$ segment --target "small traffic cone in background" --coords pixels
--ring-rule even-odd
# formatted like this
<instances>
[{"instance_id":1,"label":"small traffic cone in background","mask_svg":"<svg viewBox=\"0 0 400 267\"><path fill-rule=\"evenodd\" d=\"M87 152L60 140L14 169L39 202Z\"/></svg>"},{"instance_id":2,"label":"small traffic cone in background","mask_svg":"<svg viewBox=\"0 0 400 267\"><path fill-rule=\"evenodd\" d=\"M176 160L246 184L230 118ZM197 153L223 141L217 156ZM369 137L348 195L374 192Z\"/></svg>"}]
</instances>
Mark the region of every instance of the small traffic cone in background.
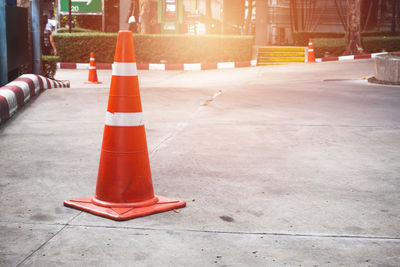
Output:
<instances>
[{"instance_id":1,"label":"small traffic cone in background","mask_svg":"<svg viewBox=\"0 0 400 267\"><path fill-rule=\"evenodd\" d=\"M91 52L90 57L89 73L88 80L88 81L84 83L87 83L98 84L102 82L98 82L98 80L96 68L94 54L95 53Z\"/></svg>"},{"instance_id":2,"label":"small traffic cone in background","mask_svg":"<svg viewBox=\"0 0 400 267\"><path fill-rule=\"evenodd\" d=\"M184 207L187 206L185 202L154 195L142 110L138 80L132 33L131 31L119 31L113 67L110 92L103 138L95 196L75 199L65 201L64 205L115 220L125 220Z\"/></svg>"},{"instance_id":3,"label":"small traffic cone in background","mask_svg":"<svg viewBox=\"0 0 400 267\"><path fill-rule=\"evenodd\" d=\"M309 63L313 63L317 62L315 60L314 48L313 47L312 40L310 37L308 45L308 55L307 59L308 58L307 62Z\"/></svg>"}]
</instances>

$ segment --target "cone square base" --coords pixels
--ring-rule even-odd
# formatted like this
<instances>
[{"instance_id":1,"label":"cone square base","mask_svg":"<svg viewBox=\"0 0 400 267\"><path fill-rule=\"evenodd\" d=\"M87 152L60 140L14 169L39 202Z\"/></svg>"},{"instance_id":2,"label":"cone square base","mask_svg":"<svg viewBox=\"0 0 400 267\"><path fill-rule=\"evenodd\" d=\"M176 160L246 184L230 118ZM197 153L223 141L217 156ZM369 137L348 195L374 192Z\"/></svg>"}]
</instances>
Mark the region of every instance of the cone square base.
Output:
<instances>
[{"instance_id":1,"label":"cone square base","mask_svg":"<svg viewBox=\"0 0 400 267\"><path fill-rule=\"evenodd\" d=\"M121 208L105 207L96 205L91 202L92 197L86 197L69 200L64 201L64 206L70 207L90 213L96 215L119 221L127 220L135 218L168 211L175 209L182 208L186 206L185 202L164 197L160 196L155 196L158 197L158 202L153 205L144 207L134 208Z\"/></svg>"},{"instance_id":2,"label":"cone square base","mask_svg":"<svg viewBox=\"0 0 400 267\"><path fill-rule=\"evenodd\" d=\"M83 83L87 84L100 84L103 82L97 82L96 82L87 81Z\"/></svg>"}]
</instances>

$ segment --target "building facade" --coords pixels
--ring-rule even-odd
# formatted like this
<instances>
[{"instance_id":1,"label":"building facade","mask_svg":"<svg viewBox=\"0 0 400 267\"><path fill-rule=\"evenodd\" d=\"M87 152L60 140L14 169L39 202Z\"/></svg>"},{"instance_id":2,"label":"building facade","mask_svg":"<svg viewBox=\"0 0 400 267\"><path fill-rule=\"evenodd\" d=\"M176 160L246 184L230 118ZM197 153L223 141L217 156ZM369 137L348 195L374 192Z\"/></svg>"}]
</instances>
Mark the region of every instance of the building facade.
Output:
<instances>
[{"instance_id":1,"label":"building facade","mask_svg":"<svg viewBox=\"0 0 400 267\"><path fill-rule=\"evenodd\" d=\"M256 35L256 40L259 44L280 45L288 45L293 43L292 32L344 32L344 23L346 15L346 0L120 0L120 29L128 28L127 20L130 1L147 1L150 6L149 20L151 25L149 33L156 33L163 32L163 26L164 18L175 12L179 13L176 17L179 22L174 33L189 34L245 34ZM364 0L361 5L361 24L363 30L390 30L393 1L389 0Z\"/></svg>"},{"instance_id":2,"label":"building facade","mask_svg":"<svg viewBox=\"0 0 400 267\"><path fill-rule=\"evenodd\" d=\"M264 13L263 15L267 17L266 37L265 42L272 45L277 44L282 45L293 43L292 32L295 31L330 32L344 32L344 28L341 21L336 8L335 2L331 0L305 1L275 0L265 0L268 2L266 12L261 12L261 10L257 10L257 12Z\"/></svg>"}]
</instances>

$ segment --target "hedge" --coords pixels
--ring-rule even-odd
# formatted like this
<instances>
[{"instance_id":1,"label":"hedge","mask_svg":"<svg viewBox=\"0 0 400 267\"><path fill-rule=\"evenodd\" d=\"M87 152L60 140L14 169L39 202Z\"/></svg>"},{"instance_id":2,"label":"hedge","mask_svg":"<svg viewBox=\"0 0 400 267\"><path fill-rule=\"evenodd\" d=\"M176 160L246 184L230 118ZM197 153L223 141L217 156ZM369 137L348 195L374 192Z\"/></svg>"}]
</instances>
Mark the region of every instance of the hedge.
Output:
<instances>
[{"instance_id":1,"label":"hedge","mask_svg":"<svg viewBox=\"0 0 400 267\"><path fill-rule=\"evenodd\" d=\"M94 30L83 28L77 27L73 27L71 30L72 33L83 32L87 32L85 33L91 32L95 32ZM69 28L63 27L64 28L59 28L57 31L57 33L69 33Z\"/></svg>"},{"instance_id":2,"label":"hedge","mask_svg":"<svg viewBox=\"0 0 400 267\"><path fill-rule=\"evenodd\" d=\"M293 39L294 45L299 46L307 46L310 38L314 39L319 38L344 38L345 34L340 32L293 32L292 37L293 35Z\"/></svg>"},{"instance_id":3,"label":"hedge","mask_svg":"<svg viewBox=\"0 0 400 267\"><path fill-rule=\"evenodd\" d=\"M40 74L48 78L54 79L57 69L57 61L59 61L59 57L57 56L47 56L43 55L42 58L41 63Z\"/></svg>"},{"instance_id":4,"label":"hedge","mask_svg":"<svg viewBox=\"0 0 400 267\"><path fill-rule=\"evenodd\" d=\"M202 35L198 36L180 35L142 34L133 34L137 63L211 63L229 61L249 61L251 58L252 48L254 41L254 36ZM113 63L117 34L113 33L57 33L54 36L58 54L61 62L89 62L90 52L94 52L96 62Z\"/></svg>"},{"instance_id":5,"label":"hedge","mask_svg":"<svg viewBox=\"0 0 400 267\"><path fill-rule=\"evenodd\" d=\"M381 52L382 50L389 51L400 51L400 36L394 37L396 36L392 36L390 37L365 37L363 43L364 41L364 48L369 52Z\"/></svg>"},{"instance_id":6,"label":"hedge","mask_svg":"<svg viewBox=\"0 0 400 267\"><path fill-rule=\"evenodd\" d=\"M294 32L293 35L293 40L295 45L300 46L307 46L309 38L315 39L320 38L344 38L346 33L342 32ZM361 36L364 37L392 36L391 32L387 31L363 31L365 32L361 32Z\"/></svg>"},{"instance_id":7,"label":"hedge","mask_svg":"<svg viewBox=\"0 0 400 267\"><path fill-rule=\"evenodd\" d=\"M400 51L400 37L391 36L393 37L363 37L362 40L365 51L365 53L371 53L385 51ZM325 53L328 52L330 56L340 56L344 54L345 48L345 42L344 38L317 38L313 40L313 44L316 57L324 57Z\"/></svg>"}]
</instances>

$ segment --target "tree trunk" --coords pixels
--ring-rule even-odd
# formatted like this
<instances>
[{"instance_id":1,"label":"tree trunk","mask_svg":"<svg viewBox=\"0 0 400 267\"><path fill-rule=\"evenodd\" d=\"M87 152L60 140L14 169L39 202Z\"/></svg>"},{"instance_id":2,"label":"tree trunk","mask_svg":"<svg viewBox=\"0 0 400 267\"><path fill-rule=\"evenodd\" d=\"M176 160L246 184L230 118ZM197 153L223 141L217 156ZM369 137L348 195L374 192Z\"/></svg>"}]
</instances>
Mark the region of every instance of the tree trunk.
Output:
<instances>
[{"instance_id":1,"label":"tree trunk","mask_svg":"<svg viewBox=\"0 0 400 267\"><path fill-rule=\"evenodd\" d=\"M149 33L150 27L150 0L139 0L140 10L140 33L145 34L145 33Z\"/></svg>"},{"instance_id":2,"label":"tree trunk","mask_svg":"<svg viewBox=\"0 0 400 267\"><path fill-rule=\"evenodd\" d=\"M212 15L211 0L205 0L206 11L205 12L205 18L206 34L211 34L212 30Z\"/></svg>"},{"instance_id":3,"label":"tree trunk","mask_svg":"<svg viewBox=\"0 0 400 267\"><path fill-rule=\"evenodd\" d=\"M391 30L391 34L394 35L395 35L396 31L396 22L397 1L399 0L392 0L392 17Z\"/></svg>"},{"instance_id":4,"label":"tree trunk","mask_svg":"<svg viewBox=\"0 0 400 267\"><path fill-rule=\"evenodd\" d=\"M312 31L316 31L316 28L320 25L320 21L322 17L323 16L324 16L326 11L328 2L325 2L324 6L323 7L322 11L319 12L319 15L315 22L313 27L312 30Z\"/></svg>"},{"instance_id":5,"label":"tree trunk","mask_svg":"<svg viewBox=\"0 0 400 267\"><path fill-rule=\"evenodd\" d=\"M290 0L290 19L292 32L296 32L299 31L298 23L297 12L297 4L296 0Z\"/></svg>"},{"instance_id":6,"label":"tree trunk","mask_svg":"<svg viewBox=\"0 0 400 267\"><path fill-rule=\"evenodd\" d=\"M367 29L371 15L371 13L373 5L373 1L370 1L369 4L368 12L365 22L363 29L364 32Z\"/></svg>"},{"instance_id":7,"label":"tree trunk","mask_svg":"<svg viewBox=\"0 0 400 267\"><path fill-rule=\"evenodd\" d=\"M249 0L248 2L249 6L248 7L248 11L246 20L245 25L245 30L246 34L250 35L252 34L251 27L252 20L253 6L253 0Z\"/></svg>"},{"instance_id":8,"label":"tree trunk","mask_svg":"<svg viewBox=\"0 0 400 267\"><path fill-rule=\"evenodd\" d=\"M318 25L315 25L316 21L315 17L316 17L317 0L289 0L289 7L290 23L292 32L298 32L311 31Z\"/></svg>"},{"instance_id":9,"label":"tree trunk","mask_svg":"<svg viewBox=\"0 0 400 267\"><path fill-rule=\"evenodd\" d=\"M347 22L345 18L345 10L343 6L342 1L336 0L334 0L334 1L336 8L337 13L342 24L345 30L347 30L346 22Z\"/></svg>"},{"instance_id":10,"label":"tree trunk","mask_svg":"<svg viewBox=\"0 0 400 267\"><path fill-rule=\"evenodd\" d=\"M379 0L378 5L377 21L377 31L380 31L381 24L382 12L382 0Z\"/></svg>"},{"instance_id":11,"label":"tree trunk","mask_svg":"<svg viewBox=\"0 0 400 267\"><path fill-rule=\"evenodd\" d=\"M347 0L347 8L346 29L346 33L345 37L346 43L345 55L352 54L359 54L363 53L363 50L360 31L361 31L360 18L360 12L361 0Z\"/></svg>"}]
</instances>

